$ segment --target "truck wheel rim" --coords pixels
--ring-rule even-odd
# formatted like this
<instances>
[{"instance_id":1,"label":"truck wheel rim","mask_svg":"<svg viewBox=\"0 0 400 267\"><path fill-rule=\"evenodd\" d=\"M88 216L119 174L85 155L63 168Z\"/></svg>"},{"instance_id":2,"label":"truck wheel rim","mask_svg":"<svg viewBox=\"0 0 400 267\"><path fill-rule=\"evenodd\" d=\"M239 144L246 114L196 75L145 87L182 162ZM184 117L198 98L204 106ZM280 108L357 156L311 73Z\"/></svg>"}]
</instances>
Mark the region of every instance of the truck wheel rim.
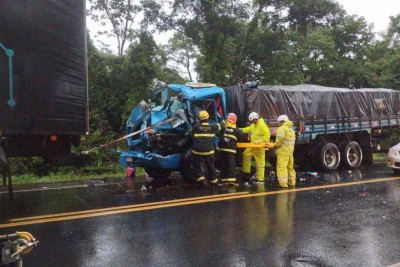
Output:
<instances>
[{"instance_id":1,"label":"truck wheel rim","mask_svg":"<svg viewBox=\"0 0 400 267\"><path fill-rule=\"evenodd\" d=\"M336 164L337 160L337 156L333 151L329 150L327 150L324 156L324 161L326 166L331 167L332 167Z\"/></svg>"},{"instance_id":2,"label":"truck wheel rim","mask_svg":"<svg viewBox=\"0 0 400 267\"><path fill-rule=\"evenodd\" d=\"M357 152L354 148L352 148L348 150L348 154L347 156L349 163L353 164L358 162L359 158L359 156Z\"/></svg>"},{"instance_id":3,"label":"truck wheel rim","mask_svg":"<svg viewBox=\"0 0 400 267\"><path fill-rule=\"evenodd\" d=\"M352 145L347 151L346 156L347 162L348 162L350 166L355 166L360 164L361 160L361 153L362 153L359 147L357 146Z\"/></svg>"}]
</instances>

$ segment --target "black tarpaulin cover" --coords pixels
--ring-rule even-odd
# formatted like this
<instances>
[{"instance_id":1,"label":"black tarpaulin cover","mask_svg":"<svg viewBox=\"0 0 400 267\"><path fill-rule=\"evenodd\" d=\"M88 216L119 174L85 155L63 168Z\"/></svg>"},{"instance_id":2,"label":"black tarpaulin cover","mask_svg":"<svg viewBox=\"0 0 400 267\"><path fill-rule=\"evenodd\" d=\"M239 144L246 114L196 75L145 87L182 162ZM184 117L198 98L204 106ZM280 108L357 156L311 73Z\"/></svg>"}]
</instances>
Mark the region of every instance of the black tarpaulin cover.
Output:
<instances>
[{"instance_id":1,"label":"black tarpaulin cover","mask_svg":"<svg viewBox=\"0 0 400 267\"><path fill-rule=\"evenodd\" d=\"M246 121L248 113L252 111L259 112L262 117L266 119L277 119L278 115L287 114L292 121L304 120L306 121L315 120L334 120L346 118L377 118L400 114L400 93L394 90L381 88L377 89L366 88L364 89L354 89L335 88L312 85L306 85L282 86L260 86L256 89L247 88L243 85L234 86L225 88L227 100L227 112L235 112L242 121Z\"/></svg>"},{"instance_id":2,"label":"black tarpaulin cover","mask_svg":"<svg viewBox=\"0 0 400 267\"><path fill-rule=\"evenodd\" d=\"M88 110L86 40L86 11L85 0L0 0L0 130L6 133L43 133L66 134L84 134L88 129Z\"/></svg>"}]
</instances>

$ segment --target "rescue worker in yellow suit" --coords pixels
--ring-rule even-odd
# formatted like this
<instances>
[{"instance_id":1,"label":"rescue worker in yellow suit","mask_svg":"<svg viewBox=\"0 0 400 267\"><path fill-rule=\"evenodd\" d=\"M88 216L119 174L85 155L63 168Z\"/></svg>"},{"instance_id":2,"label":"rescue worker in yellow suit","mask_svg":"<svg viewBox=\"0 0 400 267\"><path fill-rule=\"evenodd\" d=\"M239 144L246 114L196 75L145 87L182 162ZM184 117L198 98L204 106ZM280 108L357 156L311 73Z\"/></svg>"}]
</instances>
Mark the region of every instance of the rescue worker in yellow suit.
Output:
<instances>
[{"instance_id":1,"label":"rescue worker in yellow suit","mask_svg":"<svg viewBox=\"0 0 400 267\"><path fill-rule=\"evenodd\" d=\"M200 123L196 123L190 130L191 135L193 140L192 155L193 173L194 173L196 182L200 185L204 185L206 177L207 176L209 183L216 185L218 181L215 165L214 164L215 160L214 153L215 155L214 139L215 135L224 127L224 123L218 124L211 124L208 122L209 116L209 112L203 110L198 113L198 118L200 119Z\"/></svg>"},{"instance_id":2,"label":"rescue worker in yellow suit","mask_svg":"<svg viewBox=\"0 0 400 267\"><path fill-rule=\"evenodd\" d=\"M292 128L293 124L286 115L282 115L277 118L281 126L277 129L276 136L276 140L275 144L271 143L267 147L276 147L277 161L277 176L279 183L280 187L285 188L289 186L295 186L296 182L296 173L294 169L294 159L293 155L296 138L294 130Z\"/></svg>"},{"instance_id":3,"label":"rescue worker in yellow suit","mask_svg":"<svg viewBox=\"0 0 400 267\"><path fill-rule=\"evenodd\" d=\"M243 158L242 171L246 178L250 177L251 162L253 155L256 163L256 172L257 176L256 181L259 182L264 182L265 164L265 148L246 148L243 153ZM260 143L270 143L270 132L269 128L265 123L263 119L260 119L259 114L255 112L251 112L249 115L249 120L251 123L251 125L247 127L241 129L243 133L249 133L251 143L259 144Z\"/></svg>"}]
</instances>

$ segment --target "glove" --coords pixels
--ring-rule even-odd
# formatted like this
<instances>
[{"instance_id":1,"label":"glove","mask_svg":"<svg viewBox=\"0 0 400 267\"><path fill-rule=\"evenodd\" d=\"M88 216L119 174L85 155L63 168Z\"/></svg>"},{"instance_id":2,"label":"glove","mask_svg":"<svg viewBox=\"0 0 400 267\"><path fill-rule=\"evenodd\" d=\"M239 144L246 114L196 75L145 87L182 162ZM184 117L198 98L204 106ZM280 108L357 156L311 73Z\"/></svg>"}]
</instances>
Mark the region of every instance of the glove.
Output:
<instances>
[{"instance_id":1,"label":"glove","mask_svg":"<svg viewBox=\"0 0 400 267\"><path fill-rule=\"evenodd\" d=\"M275 146L275 144L273 143L268 143L267 142L266 147L270 148L274 148Z\"/></svg>"},{"instance_id":2,"label":"glove","mask_svg":"<svg viewBox=\"0 0 400 267\"><path fill-rule=\"evenodd\" d=\"M255 139L254 144L260 144L261 142L261 140L256 140Z\"/></svg>"},{"instance_id":3,"label":"glove","mask_svg":"<svg viewBox=\"0 0 400 267\"><path fill-rule=\"evenodd\" d=\"M144 132L151 135L155 133L155 130L153 129L149 129Z\"/></svg>"}]
</instances>

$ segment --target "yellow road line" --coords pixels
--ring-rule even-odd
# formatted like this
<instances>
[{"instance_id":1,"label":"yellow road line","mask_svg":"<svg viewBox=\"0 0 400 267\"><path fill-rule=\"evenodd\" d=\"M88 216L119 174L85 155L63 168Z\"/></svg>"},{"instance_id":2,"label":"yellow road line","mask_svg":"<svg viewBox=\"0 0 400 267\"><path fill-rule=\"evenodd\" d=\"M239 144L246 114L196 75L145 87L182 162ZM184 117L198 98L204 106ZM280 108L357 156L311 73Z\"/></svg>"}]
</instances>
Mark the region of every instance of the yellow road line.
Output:
<instances>
[{"instance_id":1,"label":"yellow road line","mask_svg":"<svg viewBox=\"0 0 400 267\"><path fill-rule=\"evenodd\" d=\"M383 178L345 183L301 188L297 188L274 191L255 193L250 194L246 192L221 195L216 195L209 197L201 197L171 201L166 201L135 205L126 206L97 210L93 210L89 213L85 211L74 213L66 213L67 215L58 216L58 214L52 216L50 215L44 216L28 217L32 219L27 220L27 218L21 218L16 221L4 224L0 224L0 228L6 228L27 225L70 220L112 215L126 213L151 210L164 208L198 204L223 201L246 198L281 194L291 192L296 192L307 191L349 186L391 181L400 180L400 177L391 177L387 178Z\"/></svg>"},{"instance_id":2,"label":"yellow road line","mask_svg":"<svg viewBox=\"0 0 400 267\"><path fill-rule=\"evenodd\" d=\"M249 192L244 192L230 193L226 194L212 195L197 197L188 198L171 200L155 202L146 203L130 205L121 206L106 208L86 210L73 212L61 213L44 215L11 219L10 218L9 222L13 222L33 220L49 218L69 216L85 214L91 213L104 212L116 210L121 210L126 209L143 207L152 206L156 206L162 204L185 202L204 199L218 198L222 198L227 197L234 195L240 195L249 194Z\"/></svg>"}]
</instances>

